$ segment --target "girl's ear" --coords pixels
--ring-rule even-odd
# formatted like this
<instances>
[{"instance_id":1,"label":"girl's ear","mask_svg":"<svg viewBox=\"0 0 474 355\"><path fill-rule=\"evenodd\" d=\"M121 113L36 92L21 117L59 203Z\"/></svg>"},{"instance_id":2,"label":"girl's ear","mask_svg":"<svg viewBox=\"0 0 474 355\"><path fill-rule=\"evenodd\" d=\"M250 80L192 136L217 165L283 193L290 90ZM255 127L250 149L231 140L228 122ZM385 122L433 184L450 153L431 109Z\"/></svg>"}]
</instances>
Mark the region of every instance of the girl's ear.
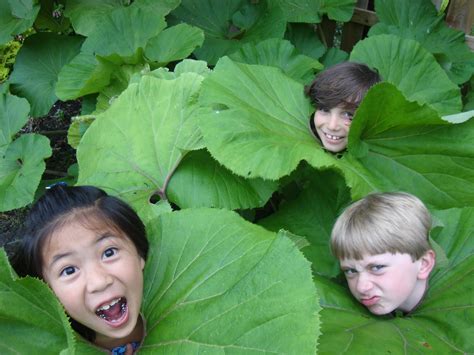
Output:
<instances>
[{"instance_id":1,"label":"girl's ear","mask_svg":"<svg viewBox=\"0 0 474 355\"><path fill-rule=\"evenodd\" d=\"M420 259L421 265L418 273L417 278L421 280L425 280L428 279L431 272L434 267L435 263L436 256L434 251L432 250L428 250Z\"/></svg>"}]
</instances>

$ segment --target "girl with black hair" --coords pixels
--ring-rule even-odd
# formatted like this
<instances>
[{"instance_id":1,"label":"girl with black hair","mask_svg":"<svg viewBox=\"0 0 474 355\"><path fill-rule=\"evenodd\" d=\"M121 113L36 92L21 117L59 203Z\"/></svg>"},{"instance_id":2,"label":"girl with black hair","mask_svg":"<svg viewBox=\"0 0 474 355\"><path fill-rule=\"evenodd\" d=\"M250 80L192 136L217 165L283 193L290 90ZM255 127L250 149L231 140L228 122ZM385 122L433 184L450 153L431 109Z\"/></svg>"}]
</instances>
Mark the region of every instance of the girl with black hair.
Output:
<instances>
[{"instance_id":1,"label":"girl with black hair","mask_svg":"<svg viewBox=\"0 0 474 355\"><path fill-rule=\"evenodd\" d=\"M64 307L71 320L73 328L92 343L115 354L132 353L137 349L145 334L145 324L140 312L143 289L143 270L148 250L148 243L144 225L133 209L120 199L106 194L103 190L89 186L70 187L58 185L48 190L34 205L26 219L21 238L20 246L13 258L12 263L14 268L20 276L31 276L40 278L48 284Z\"/></svg>"}]
</instances>

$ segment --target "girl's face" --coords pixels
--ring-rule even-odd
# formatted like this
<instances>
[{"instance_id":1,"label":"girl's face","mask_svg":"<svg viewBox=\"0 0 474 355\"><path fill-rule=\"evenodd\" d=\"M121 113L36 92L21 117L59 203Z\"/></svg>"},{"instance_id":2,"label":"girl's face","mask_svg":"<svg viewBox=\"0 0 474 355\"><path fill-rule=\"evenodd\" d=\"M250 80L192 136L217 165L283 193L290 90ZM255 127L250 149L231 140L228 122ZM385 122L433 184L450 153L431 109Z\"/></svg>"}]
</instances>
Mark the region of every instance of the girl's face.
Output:
<instances>
[{"instance_id":1,"label":"girl's face","mask_svg":"<svg viewBox=\"0 0 474 355\"><path fill-rule=\"evenodd\" d=\"M88 229L77 221L73 220L61 227L46 241L43 250L43 275L45 280L59 299L69 316L96 332L96 338L94 342L98 345L108 349L132 341L142 340L143 328L139 314L142 300L144 259L139 255L132 241L123 233L106 226Z\"/></svg>"},{"instance_id":2,"label":"girl's face","mask_svg":"<svg viewBox=\"0 0 474 355\"><path fill-rule=\"evenodd\" d=\"M326 150L336 153L345 150L347 146L349 130L352 120L354 112L350 110L338 106L331 109L325 109L321 108L317 110L314 116L314 122L316 130L321 141Z\"/></svg>"}]
</instances>

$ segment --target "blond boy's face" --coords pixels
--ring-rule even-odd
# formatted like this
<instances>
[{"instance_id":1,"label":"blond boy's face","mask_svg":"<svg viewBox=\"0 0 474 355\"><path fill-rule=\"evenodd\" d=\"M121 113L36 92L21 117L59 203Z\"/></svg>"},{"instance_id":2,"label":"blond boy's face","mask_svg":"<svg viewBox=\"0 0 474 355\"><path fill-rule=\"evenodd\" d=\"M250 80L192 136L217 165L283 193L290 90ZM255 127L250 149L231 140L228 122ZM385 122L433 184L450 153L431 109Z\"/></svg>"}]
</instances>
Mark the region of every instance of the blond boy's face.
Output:
<instances>
[{"instance_id":1,"label":"blond boy's face","mask_svg":"<svg viewBox=\"0 0 474 355\"><path fill-rule=\"evenodd\" d=\"M420 301L425 291L429 275L434 265L434 252L430 250L420 259L413 261L410 255L405 253L392 254L388 253L364 256L361 260L345 259L340 260L340 266L346 277L351 294L372 313L378 315L386 314L396 310L407 312L411 311Z\"/></svg>"},{"instance_id":2,"label":"blond boy's face","mask_svg":"<svg viewBox=\"0 0 474 355\"><path fill-rule=\"evenodd\" d=\"M321 108L316 111L314 115L314 124L318 135L322 143L326 150L336 153L345 150L347 146L349 130L352 120L354 112L339 106L329 109L325 109Z\"/></svg>"}]
</instances>

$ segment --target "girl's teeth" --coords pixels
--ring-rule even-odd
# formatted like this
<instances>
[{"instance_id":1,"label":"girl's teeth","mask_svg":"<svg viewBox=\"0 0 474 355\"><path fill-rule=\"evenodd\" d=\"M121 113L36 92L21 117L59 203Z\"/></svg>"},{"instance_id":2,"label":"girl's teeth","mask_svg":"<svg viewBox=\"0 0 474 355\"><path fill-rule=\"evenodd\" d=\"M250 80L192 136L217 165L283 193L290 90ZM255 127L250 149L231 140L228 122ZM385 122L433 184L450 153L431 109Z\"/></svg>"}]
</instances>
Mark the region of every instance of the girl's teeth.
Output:
<instances>
[{"instance_id":1,"label":"girl's teeth","mask_svg":"<svg viewBox=\"0 0 474 355\"><path fill-rule=\"evenodd\" d=\"M105 311L109 309L109 308L113 306L118 302L119 302L120 298L113 300L110 304L106 305L103 306L98 309L98 311L105 310Z\"/></svg>"}]
</instances>

